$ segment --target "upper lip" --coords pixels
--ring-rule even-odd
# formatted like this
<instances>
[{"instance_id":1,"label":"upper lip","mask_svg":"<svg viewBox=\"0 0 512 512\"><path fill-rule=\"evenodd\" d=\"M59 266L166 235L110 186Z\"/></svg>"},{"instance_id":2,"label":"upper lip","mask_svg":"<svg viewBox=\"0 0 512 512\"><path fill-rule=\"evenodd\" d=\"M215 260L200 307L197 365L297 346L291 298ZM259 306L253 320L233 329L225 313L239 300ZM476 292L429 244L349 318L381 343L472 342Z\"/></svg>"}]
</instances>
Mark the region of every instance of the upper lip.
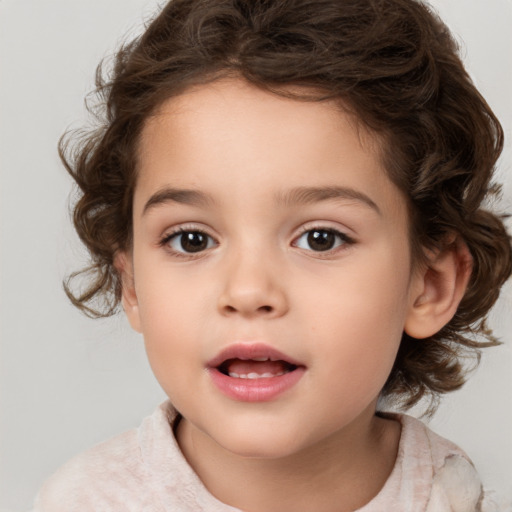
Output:
<instances>
[{"instance_id":1,"label":"upper lip","mask_svg":"<svg viewBox=\"0 0 512 512\"><path fill-rule=\"evenodd\" d=\"M207 363L207 367L212 368L216 368L226 361L230 359L251 360L265 358L276 361L280 360L295 366L304 366L301 362L296 360L271 346L263 343L237 343L227 347L222 350L212 359Z\"/></svg>"}]
</instances>

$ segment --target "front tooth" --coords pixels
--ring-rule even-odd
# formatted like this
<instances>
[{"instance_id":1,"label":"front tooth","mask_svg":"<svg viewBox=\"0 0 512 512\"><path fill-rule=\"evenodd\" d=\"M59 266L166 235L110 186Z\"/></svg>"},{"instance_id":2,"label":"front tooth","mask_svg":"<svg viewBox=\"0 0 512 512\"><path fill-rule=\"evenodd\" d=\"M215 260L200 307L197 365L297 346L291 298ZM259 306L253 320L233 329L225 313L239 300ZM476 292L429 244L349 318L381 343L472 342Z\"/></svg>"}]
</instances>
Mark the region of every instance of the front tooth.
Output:
<instances>
[{"instance_id":1,"label":"front tooth","mask_svg":"<svg viewBox=\"0 0 512 512\"><path fill-rule=\"evenodd\" d=\"M266 372L262 374L259 374L255 372L251 372L247 374L239 374L235 372L229 372L229 376L233 378L247 379L270 378L281 376L285 374L287 372L280 372L273 374L275 373Z\"/></svg>"}]
</instances>

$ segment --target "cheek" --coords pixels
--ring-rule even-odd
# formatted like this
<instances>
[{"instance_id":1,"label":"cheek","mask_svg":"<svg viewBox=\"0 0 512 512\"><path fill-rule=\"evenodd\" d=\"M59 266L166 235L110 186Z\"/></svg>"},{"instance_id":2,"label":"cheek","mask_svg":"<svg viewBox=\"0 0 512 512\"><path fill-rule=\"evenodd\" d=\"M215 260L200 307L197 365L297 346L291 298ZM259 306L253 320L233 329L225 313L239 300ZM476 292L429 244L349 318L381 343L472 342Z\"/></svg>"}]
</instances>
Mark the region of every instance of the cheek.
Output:
<instances>
[{"instance_id":1,"label":"cheek","mask_svg":"<svg viewBox=\"0 0 512 512\"><path fill-rule=\"evenodd\" d=\"M315 318L312 326L336 329L341 334L350 332L357 338L364 333L387 334L394 337L401 334L408 309L409 297L409 266L407 258L389 251L385 252L370 254L361 251L361 255L349 262L341 268L332 268L319 277L316 287L312 279L304 280L299 291L300 296L309 302L308 316Z\"/></svg>"},{"instance_id":2,"label":"cheek","mask_svg":"<svg viewBox=\"0 0 512 512\"><path fill-rule=\"evenodd\" d=\"M201 361L200 353L198 358L197 333L201 328L201 318L203 318L204 305L202 301L204 296L198 293L192 282L187 285L178 279L167 279L161 271L156 276L148 272L140 276L140 283L144 283L137 291L140 319L148 358L155 375L161 384L166 388L165 382L174 375L178 376L194 363Z\"/></svg>"},{"instance_id":3,"label":"cheek","mask_svg":"<svg viewBox=\"0 0 512 512\"><path fill-rule=\"evenodd\" d=\"M310 297L311 323L309 323L310 337L318 341L318 353L322 360L323 367L329 370L325 373L336 382L341 380L356 393L378 393L385 382L391 370L400 344L408 308L408 272L396 272L393 258L389 257L363 265L358 269L352 269L341 276L332 275L328 292L318 293ZM342 391L343 385L338 388Z\"/></svg>"},{"instance_id":4,"label":"cheek","mask_svg":"<svg viewBox=\"0 0 512 512\"><path fill-rule=\"evenodd\" d=\"M142 326L144 334L152 334L156 331L167 329L171 331L185 327L193 323L197 323L197 316L194 320L188 317L193 314L197 315L202 306L206 292L204 279L202 284L197 273L192 273L186 269L175 269L166 264L161 257L154 257L146 256L145 260L139 266L136 275L136 289ZM144 255L140 258L144 260Z\"/></svg>"}]
</instances>

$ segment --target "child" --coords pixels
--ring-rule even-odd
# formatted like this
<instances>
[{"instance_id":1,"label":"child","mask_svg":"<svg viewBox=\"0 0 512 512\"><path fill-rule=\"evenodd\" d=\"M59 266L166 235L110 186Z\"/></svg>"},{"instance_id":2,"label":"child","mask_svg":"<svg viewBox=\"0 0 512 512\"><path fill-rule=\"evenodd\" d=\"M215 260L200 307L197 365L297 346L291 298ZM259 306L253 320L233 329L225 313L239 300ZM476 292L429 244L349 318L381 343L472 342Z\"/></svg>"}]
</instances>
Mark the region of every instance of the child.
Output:
<instances>
[{"instance_id":1,"label":"child","mask_svg":"<svg viewBox=\"0 0 512 512\"><path fill-rule=\"evenodd\" d=\"M430 396L432 413L439 395L459 388L466 377L462 359L496 343L482 322L512 270L512 246L501 219L481 208L504 140L500 124L469 80L446 28L423 4L410 0L172 0L139 39L119 51L112 80L98 84L106 99L105 125L72 149L62 145L63 160L83 193L74 210L75 227L92 256L89 287L77 294L69 281L67 291L74 304L91 316L110 316L121 303L133 328L143 334L151 367L169 399L139 427L74 458L46 483L36 501L35 510L232 511L458 511L492 510L467 454L407 415L380 412L379 399L407 408Z\"/></svg>"}]
</instances>

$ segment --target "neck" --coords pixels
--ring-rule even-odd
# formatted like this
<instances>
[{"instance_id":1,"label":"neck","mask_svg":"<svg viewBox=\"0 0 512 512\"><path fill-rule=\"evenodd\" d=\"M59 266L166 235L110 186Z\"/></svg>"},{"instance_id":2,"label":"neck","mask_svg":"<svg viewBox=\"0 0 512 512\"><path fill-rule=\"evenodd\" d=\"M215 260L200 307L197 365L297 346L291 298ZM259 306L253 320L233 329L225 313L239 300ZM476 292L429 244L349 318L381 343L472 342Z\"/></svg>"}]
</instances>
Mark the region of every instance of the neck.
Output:
<instances>
[{"instance_id":1,"label":"neck","mask_svg":"<svg viewBox=\"0 0 512 512\"><path fill-rule=\"evenodd\" d=\"M208 436L184 419L180 423L176 433L179 444L187 460L209 491L222 502L248 512L275 512L284 510L330 512L340 512L354 510L363 506L378 494L392 470L396 458L401 427L396 421L379 418L372 411L357 421L316 444L286 457L274 458L252 458L240 456L224 449Z\"/></svg>"}]
</instances>

